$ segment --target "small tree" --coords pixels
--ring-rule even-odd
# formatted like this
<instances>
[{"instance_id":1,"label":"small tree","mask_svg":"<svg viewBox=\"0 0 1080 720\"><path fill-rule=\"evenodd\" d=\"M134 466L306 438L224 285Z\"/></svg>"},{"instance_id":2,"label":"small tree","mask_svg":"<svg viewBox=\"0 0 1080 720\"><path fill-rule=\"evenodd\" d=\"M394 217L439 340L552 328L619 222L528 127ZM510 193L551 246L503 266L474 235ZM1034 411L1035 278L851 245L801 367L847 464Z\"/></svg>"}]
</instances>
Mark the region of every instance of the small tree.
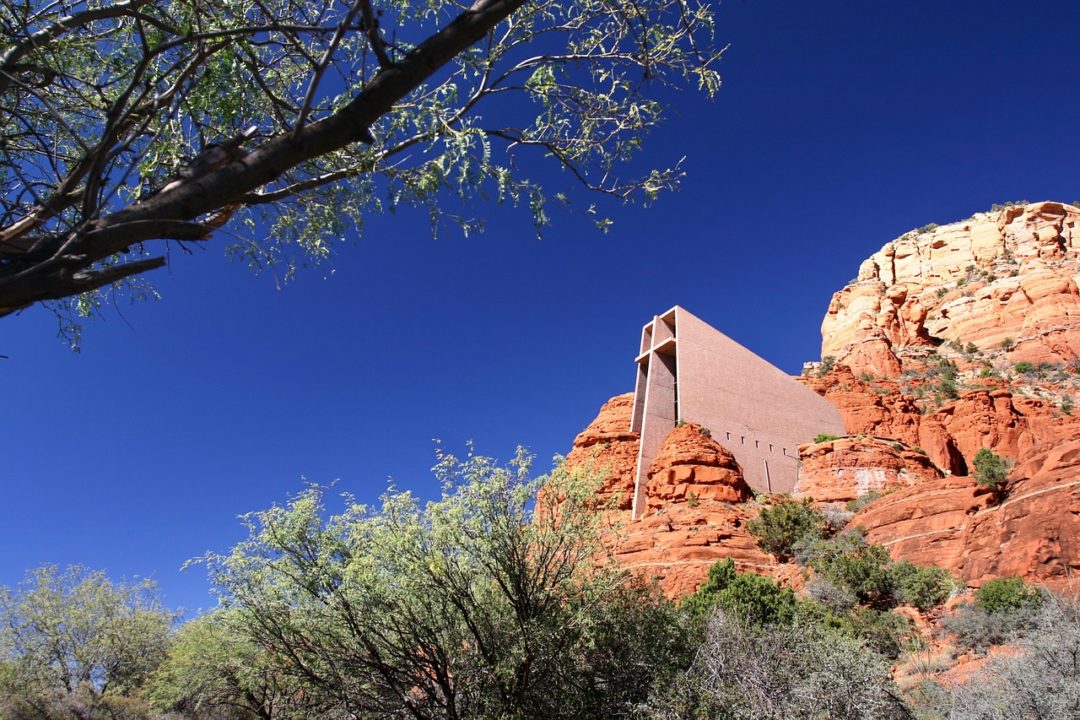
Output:
<instances>
[{"instance_id":1,"label":"small tree","mask_svg":"<svg viewBox=\"0 0 1080 720\"><path fill-rule=\"evenodd\" d=\"M16 589L0 588L0 708L9 707L6 717L87 720L149 717L150 711L144 696L146 681L165 656L170 628L175 616L158 602L152 582L114 583L102 573L75 566L62 571L53 565L34 570Z\"/></svg>"},{"instance_id":2,"label":"small tree","mask_svg":"<svg viewBox=\"0 0 1080 720\"><path fill-rule=\"evenodd\" d=\"M1002 493L1006 485L1009 467L1007 462L988 448L982 448L976 454L973 460L973 464L975 471L975 481L979 486L991 488L998 494Z\"/></svg>"},{"instance_id":3,"label":"small tree","mask_svg":"<svg viewBox=\"0 0 1080 720\"><path fill-rule=\"evenodd\" d=\"M484 717L573 718L619 717L644 699L657 675L684 664L685 633L678 613L655 586L632 582L626 572L605 561L593 501L596 482L558 470L551 477L531 478L528 457L522 452L507 467L475 455L462 461L443 453L436 471L445 491L441 499L424 505L407 492L389 491L376 509L348 500L342 513L326 517L321 489L310 488L285 505L248 516L250 536L229 554L208 556L211 573L245 640L277 658L281 673L297 681L324 706L349 717L432 719Z\"/></svg>"},{"instance_id":4,"label":"small tree","mask_svg":"<svg viewBox=\"0 0 1080 720\"><path fill-rule=\"evenodd\" d=\"M717 607L751 625L788 624L795 618L796 600L792 591L765 577L752 573L737 573L732 558L727 558L711 566L707 581L694 593L684 600L682 607L694 621L703 624Z\"/></svg>"},{"instance_id":5,"label":"small tree","mask_svg":"<svg viewBox=\"0 0 1080 720\"><path fill-rule=\"evenodd\" d=\"M757 539L760 546L782 560L790 559L793 555L793 549L796 543L807 536L822 537L825 527L825 519L822 513L811 506L811 502L808 498L801 501L785 499L770 507L764 507L757 518L747 523L747 528Z\"/></svg>"}]
</instances>

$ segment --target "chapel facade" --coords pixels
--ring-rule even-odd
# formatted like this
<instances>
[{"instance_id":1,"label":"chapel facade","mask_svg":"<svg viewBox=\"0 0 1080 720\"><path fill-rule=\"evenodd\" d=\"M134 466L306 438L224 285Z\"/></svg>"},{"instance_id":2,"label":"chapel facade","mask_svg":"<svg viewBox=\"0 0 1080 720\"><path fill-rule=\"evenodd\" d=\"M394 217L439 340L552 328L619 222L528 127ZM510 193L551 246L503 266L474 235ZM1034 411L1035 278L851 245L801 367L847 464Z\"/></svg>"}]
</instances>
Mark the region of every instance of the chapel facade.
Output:
<instances>
[{"instance_id":1,"label":"chapel facade","mask_svg":"<svg viewBox=\"0 0 1080 720\"><path fill-rule=\"evenodd\" d=\"M648 471L664 439L680 420L700 424L709 429L713 438L732 453L741 467L745 481L755 490L773 493L789 493L795 488L799 470L798 444L810 442L817 434L846 434L840 413L834 405L776 367L677 305L643 326L641 338L631 429L640 435L633 500L633 518L645 508Z\"/></svg>"}]
</instances>

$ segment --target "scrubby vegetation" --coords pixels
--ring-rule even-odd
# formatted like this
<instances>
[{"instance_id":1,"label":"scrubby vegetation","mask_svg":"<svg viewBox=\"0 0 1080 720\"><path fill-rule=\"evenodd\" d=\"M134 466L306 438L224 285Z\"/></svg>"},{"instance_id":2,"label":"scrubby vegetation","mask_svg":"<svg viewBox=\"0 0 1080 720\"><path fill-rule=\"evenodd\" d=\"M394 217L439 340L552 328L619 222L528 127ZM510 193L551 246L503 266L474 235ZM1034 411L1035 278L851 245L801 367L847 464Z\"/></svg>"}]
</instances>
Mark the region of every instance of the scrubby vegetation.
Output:
<instances>
[{"instance_id":1,"label":"scrubby vegetation","mask_svg":"<svg viewBox=\"0 0 1080 720\"><path fill-rule=\"evenodd\" d=\"M795 545L807 535L820 536L824 531L826 522L823 514L812 507L809 499L798 501L785 499L773 505L762 509L758 518L748 523L748 529L757 539L760 546L782 560L792 558Z\"/></svg>"},{"instance_id":2,"label":"scrubby vegetation","mask_svg":"<svg viewBox=\"0 0 1080 720\"><path fill-rule=\"evenodd\" d=\"M1075 717L1080 671L1068 660L1080 654L1080 626L1076 609L1014 578L989 582L945 622L959 646L976 652L1003 640L1017 643L1022 653L994 660L984 678L959 688L934 684L905 696L894 683L889 665L925 642L910 619L892 609L903 603L925 610L941 605L954 588L947 572L892 560L857 531L802 502L783 499L765 507L753 526L761 539L805 565L810 580L800 594L770 578L739 571L730 559L715 564L699 590L676 605L658 588L604 561L592 479L563 472L532 479L524 454L505 467L475 455L462 461L444 454L438 467L445 495L425 505L406 492L390 490L376 509L346 500L344 511L328 515L321 488L309 488L283 505L247 516L248 538L228 553L203 557L223 602L218 608L183 624L157 600L150 583L113 583L101 573L47 568L32 573L21 586L0 592L0 719L9 720L298 720L302 718L457 720L547 719L702 720L770 719L857 720Z\"/></svg>"},{"instance_id":3,"label":"scrubby vegetation","mask_svg":"<svg viewBox=\"0 0 1080 720\"><path fill-rule=\"evenodd\" d=\"M997 492L1002 492L1007 482L1009 467L1007 461L987 448L982 448L976 454L973 461L975 484L993 489Z\"/></svg>"}]
</instances>

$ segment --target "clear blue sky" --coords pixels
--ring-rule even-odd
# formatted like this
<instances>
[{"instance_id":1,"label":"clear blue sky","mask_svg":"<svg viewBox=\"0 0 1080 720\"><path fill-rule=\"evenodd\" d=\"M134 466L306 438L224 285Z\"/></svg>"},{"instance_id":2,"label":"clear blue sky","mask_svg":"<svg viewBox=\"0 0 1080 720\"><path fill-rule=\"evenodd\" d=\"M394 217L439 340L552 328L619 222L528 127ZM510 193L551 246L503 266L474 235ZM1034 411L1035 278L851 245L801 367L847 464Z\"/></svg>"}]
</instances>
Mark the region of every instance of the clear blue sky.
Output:
<instances>
[{"instance_id":1,"label":"clear blue sky","mask_svg":"<svg viewBox=\"0 0 1080 720\"><path fill-rule=\"evenodd\" d=\"M1019 199L1080 200L1080 4L1073 2L781 2L729 1L719 8L719 37L732 46L722 66L726 85L712 105L689 94L668 96L674 115L653 137L649 151L659 163L687 155L685 187L647 209L614 207L615 229L606 237L565 216L538 242L525 211L492 207L486 235L432 239L421 215L372 218L361 241L338 252L333 270L312 269L283 291L225 259L219 244L154 275L163 300L112 312L89 326L81 355L54 338L55 320L42 310L0 320L0 372L6 415L0 483L0 583L11 584L39 563L83 563L115 575L156 577L169 605L196 608L210 604L202 571L179 572L182 562L209 549L225 550L242 535L236 515L281 501L301 487L301 476L374 499L392 475L400 485L431 494L432 437L458 449L470 437L484 453L507 457L518 442L534 450L545 468L610 396L631 389L640 326L654 314L678 303L791 373L819 354L819 325L831 294L854 276L862 259L908 228L961 219L996 202Z\"/></svg>"}]
</instances>

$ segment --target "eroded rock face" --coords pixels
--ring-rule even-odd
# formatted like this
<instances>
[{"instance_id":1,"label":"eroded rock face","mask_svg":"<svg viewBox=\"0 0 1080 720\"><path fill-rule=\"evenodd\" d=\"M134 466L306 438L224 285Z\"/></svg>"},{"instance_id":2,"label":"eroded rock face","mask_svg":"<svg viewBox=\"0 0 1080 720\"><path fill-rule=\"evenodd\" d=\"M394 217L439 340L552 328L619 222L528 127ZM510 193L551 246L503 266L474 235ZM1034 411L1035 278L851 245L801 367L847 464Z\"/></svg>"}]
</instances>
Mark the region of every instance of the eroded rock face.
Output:
<instances>
[{"instance_id":1,"label":"eroded rock face","mask_svg":"<svg viewBox=\"0 0 1080 720\"><path fill-rule=\"evenodd\" d=\"M1072 375L1065 386L1049 381L1034 389L1045 393L1046 398L1019 394L1020 389L1028 390L1020 380L1007 381L1000 377L962 379L957 399L947 400L938 408L933 401L918 398L900 382L888 379L862 380L847 367L841 366L823 376L812 375L804 378L806 384L838 406L848 433L869 435L897 440L912 447L924 449L935 466L953 474L967 475L971 461L979 449L988 448L1008 459L1018 459L1038 446L1080 436L1080 417L1065 414L1053 401L1054 396L1064 397L1075 390ZM965 387L978 382L977 390Z\"/></svg>"},{"instance_id":2,"label":"eroded rock face","mask_svg":"<svg viewBox=\"0 0 1080 720\"><path fill-rule=\"evenodd\" d=\"M901 370L900 349L941 344L947 341L971 342L980 350L1000 347L1007 340L1012 340L1009 359L1068 363L1080 350L1080 292L1077 285L1080 263L1080 208L1055 202L1042 202L977 214L968 220L909 232L887 244L862 264L857 279L834 295L822 325L822 356L833 356L856 372L893 377Z\"/></svg>"},{"instance_id":3,"label":"eroded rock face","mask_svg":"<svg viewBox=\"0 0 1080 720\"><path fill-rule=\"evenodd\" d=\"M711 564L730 556L740 569L769 574L777 568L772 558L760 550L745 525L758 511L749 504L752 494L733 455L708 436L699 425L686 424L672 430L658 452L648 474L647 511L636 521L631 521L630 506L637 450L637 434L629 432L633 394L616 396L603 406L598 417L578 436L566 461L569 468L590 468L601 473L602 481L598 506L604 508L610 550L618 563L644 576L658 578L667 594L673 597L691 594L706 577Z\"/></svg>"},{"instance_id":4,"label":"eroded rock face","mask_svg":"<svg viewBox=\"0 0 1080 720\"><path fill-rule=\"evenodd\" d=\"M1060 589L1066 587L1080 566L1080 440L1072 440L1035 451L1012 470L1007 495L1003 499L976 485L970 477L953 477L921 484L880 498L858 513L852 523L866 529L868 541L886 546L894 557L950 569L967 584L975 587L995 577L1018 576Z\"/></svg>"},{"instance_id":5,"label":"eroded rock face","mask_svg":"<svg viewBox=\"0 0 1080 720\"><path fill-rule=\"evenodd\" d=\"M612 398L602 406L598 415L574 440L573 447L566 459L567 467L587 470L599 477L601 485L598 495L598 505L629 511L633 501L634 477L639 445L638 434L629 431L633 402L633 393L627 393Z\"/></svg>"},{"instance_id":6,"label":"eroded rock face","mask_svg":"<svg viewBox=\"0 0 1080 720\"><path fill-rule=\"evenodd\" d=\"M804 445L799 448L801 465L798 483L793 494L797 497L808 497L819 503L844 503L872 492L890 492L940 478L942 474L927 455L915 451L899 442L877 438L856 436L813 444Z\"/></svg>"},{"instance_id":7,"label":"eroded rock face","mask_svg":"<svg viewBox=\"0 0 1080 720\"><path fill-rule=\"evenodd\" d=\"M741 469L732 454L709 437L701 426L688 423L674 429L666 438L648 472L647 503L649 510L658 510L680 502L699 503L703 500L730 503L742 503L752 498L753 493L743 478Z\"/></svg>"}]
</instances>

